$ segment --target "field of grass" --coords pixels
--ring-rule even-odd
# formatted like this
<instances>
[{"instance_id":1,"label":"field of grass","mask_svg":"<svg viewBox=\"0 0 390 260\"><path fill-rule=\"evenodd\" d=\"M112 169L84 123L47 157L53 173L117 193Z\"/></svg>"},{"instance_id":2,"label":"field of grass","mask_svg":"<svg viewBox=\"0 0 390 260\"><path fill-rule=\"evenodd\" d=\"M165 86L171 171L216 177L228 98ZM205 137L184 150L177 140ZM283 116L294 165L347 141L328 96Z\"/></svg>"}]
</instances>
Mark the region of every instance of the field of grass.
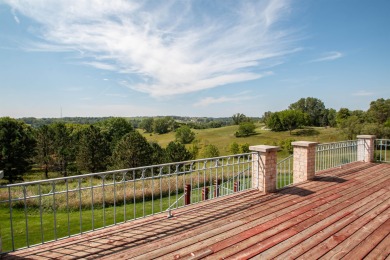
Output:
<instances>
[{"instance_id":1,"label":"field of grass","mask_svg":"<svg viewBox=\"0 0 390 260\"><path fill-rule=\"evenodd\" d=\"M288 131L282 132L273 132L269 130L266 130L263 124L256 124L256 134L248 137L243 137L237 138L234 134L239 129L237 125L218 128L194 130L196 137L201 147L208 144L212 144L217 146L221 155L230 155L229 148L234 141L240 145L247 143L250 145L279 145L281 141L291 139L298 141L302 140L309 141L315 141L321 143L325 143L341 141L346 139L340 134L337 128L330 128L318 127L293 130L291 136ZM175 135L173 132L161 135L145 133L141 132L148 141L154 141L165 147L170 142L175 140ZM189 147L192 145L186 145Z\"/></svg>"}]
</instances>

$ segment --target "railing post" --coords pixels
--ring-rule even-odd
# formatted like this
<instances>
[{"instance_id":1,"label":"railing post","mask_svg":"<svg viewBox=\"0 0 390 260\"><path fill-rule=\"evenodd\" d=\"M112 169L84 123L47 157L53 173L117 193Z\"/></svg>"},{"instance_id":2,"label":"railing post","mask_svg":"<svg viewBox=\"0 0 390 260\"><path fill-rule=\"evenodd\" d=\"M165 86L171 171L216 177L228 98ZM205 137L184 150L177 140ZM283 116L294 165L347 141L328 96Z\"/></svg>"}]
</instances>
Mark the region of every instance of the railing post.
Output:
<instances>
[{"instance_id":1,"label":"railing post","mask_svg":"<svg viewBox=\"0 0 390 260\"><path fill-rule=\"evenodd\" d=\"M358 140L358 161L369 162L374 162L375 142L376 136L374 135L359 135L357 136Z\"/></svg>"},{"instance_id":2,"label":"railing post","mask_svg":"<svg viewBox=\"0 0 390 260\"><path fill-rule=\"evenodd\" d=\"M276 170L277 162L277 152L280 148L278 146L258 145L256 146L250 146L249 149L254 152L253 156L252 169L252 187L257 189L262 192L267 193L274 192L276 189L276 178L277 168Z\"/></svg>"},{"instance_id":3,"label":"railing post","mask_svg":"<svg viewBox=\"0 0 390 260\"><path fill-rule=\"evenodd\" d=\"M315 170L316 148L318 144L317 142L300 141L292 142L293 150L293 183L297 183L313 179L315 175Z\"/></svg>"},{"instance_id":4,"label":"railing post","mask_svg":"<svg viewBox=\"0 0 390 260\"><path fill-rule=\"evenodd\" d=\"M235 182L234 183L234 192L238 192L240 187L240 183L241 182L237 181Z\"/></svg>"},{"instance_id":5,"label":"railing post","mask_svg":"<svg viewBox=\"0 0 390 260\"><path fill-rule=\"evenodd\" d=\"M220 193L220 191L221 179L216 179L215 181L214 179L215 187L214 191L214 195L215 199L217 197L219 197Z\"/></svg>"},{"instance_id":6,"label":"railing post","mask_svg":"<svg viewBox=\"0 0 390 260\"><path fill-rule=\"evenodd\" d=\"M203 187L202 190L202 200L204 201L209 199L209 188L207 187Z\"/></svg>"},{"instance_id":7,"label":"railing post","mask_svg":"<svg viewBox=\"0 0 390 260\"><path fill-rule=\"evenodd\" d=\"M186 184L185 187L185 195L184 199L185 205L187 205L191 204L191 186L190 184Z\"/></svg>"}]
</instances>

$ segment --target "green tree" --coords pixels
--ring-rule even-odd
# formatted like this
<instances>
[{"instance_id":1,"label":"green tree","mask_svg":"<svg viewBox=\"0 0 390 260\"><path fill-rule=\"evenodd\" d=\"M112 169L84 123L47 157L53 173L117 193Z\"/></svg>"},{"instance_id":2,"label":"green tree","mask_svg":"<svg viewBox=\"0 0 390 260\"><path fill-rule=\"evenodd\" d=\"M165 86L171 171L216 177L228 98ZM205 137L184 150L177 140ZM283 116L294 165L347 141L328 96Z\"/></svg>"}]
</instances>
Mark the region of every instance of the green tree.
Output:
<instances>
[{"instance_id":1,"label":"green tree","mask_svg":"<svg viewBox=\"0 0 390 260\"><path fill-rule=\"evenodd\" d=\"M82 131L80 139L79 148L77 155L77 164L80 169L86 170L92 172L102 171L106 170L109 156L110 154L110 148L108 143L103 135L97 127L91 125L83 131Z\"/></svg>"},{"instance_id":2,"label":"green tree","mask_svg":"<svg viewBox=\"0 0 390 260\"><path fill-rule=\"evenodd\" d=\"M166 117L162 118L158 118L154 119L153 129L154 133L160 134L164 134L169 132L170 127L172 124L170 118Z\"/></svg>"},{"instance_id":3,"label":"green tree","mask_svg":"<svg viewBox=\"0 0 390 260\"><path fill-rule=\"evenodd\" d=\"M216 146L212 144L207 144L203 149L203 150L202 154L203 158L207 158L218 157L220 154L219 150Z\"/></svg>"},{"instance_id":4,"label":"green tree","mask_svg":"<svg viewBox=\"0 0 390 260\"><path fill-rule=\"evenodd\" d=\"M338 126L340 126L344 120L351 116L351 111L347 108L340 108L336 115L336 121Z\"/></svg>"},{"instance_id":5,"label":"green tree","mask_svg":"<svg viewBox=\"0 0 390 260\"><path fill-rule=\"evenodd\" d=\"M232 118L233 121L235 125L238 125L243 122L247 122L249 120L245 115L240 113L237 113L233 115Z\"/></svg>"},{"instance_id":6,"label":"green tree","mask_svg":"<svg viewBox=\"0 0 390 260\"><path fill-rule=\"evenodd\" d=\"M145 118L140 122L139 127L145 130L146 133L151 133L153 132L153 128L154 120L151 116L150 118Z\"/></svg>"},{"instance_id":7,"label":"green tree","mask_svg":"<svg viewBox=\"0 0 390 260\"><path fill-rule=\"evenodd\" d=\"M370 104L370 108L368 109L368 113L373 122L381 124L383 124L388 120L390 119L390 99L385 99L381 98L374 101L373 100Z\"/></svg>"},{"instance_id":8,"label":"green tree","mask_svg":"<svg viewBox=\"0 0 390 260\"><path fill-rule=\"evenodd\" d=\"M236 137L246 137L251 135L256 134L255 129L256 127L254 123L252 122L243 122L239 124L239 128L237 132L235 134Z\"/></svg>"},{"instance_id":9,"label":"green tree","mask_svg":"<svg viewBox=\"0 0 390 260\"><path fill-rule=\"evenodd\" d=\"M266 123L268 119L272 114L272 112L270 111L266 111L268 112L264 112L263 116L260 118L260 122L265 123Z\"/></svg>"},{"instance_id":10,"label":"green tree","mask_svg":"<svg viewBox=\"0 0 390 260\"><path fill-rule=\"evenodd\" d=\"M68 173L67 169L70 162L74 161L74 149L70 131L66 126L65 123L59 122L60 123L55 123L49 126L53 128L54 138L54 144L53 142L54 150L54 161L58 171L66 177Z\"/></svg>"},{"instance_id":11,"label":"green tree","mask_svg":"<svg viewBox=\"0 0 390 260\"><path fill-rule=\"evenodd\" d=\"M311 97L307 97L305 100L305 98L301 98L301 99L294 103L290 104L289 109L294 110L299 110L308 115L308 122L307 122L309 126L321 126L323 122L323 118L325 111L325 106L323 102L319 99Z\"/></svg>"},{"instance_id":12,"label":"green tree","mask_svg":"<svg viewBox=\"0 0 390 260\"><path fill-rule=\"evenodd\" d=\"M167 161L167 156L165 150L156 142L151 142L150 145L152 150L151 159L153 161L150 163L154 165L159 164L166 163Z\"/></svg>"},{"instance_id":13,"label":"green tree","mask_svg":"<svg viewBox=\"0 0 390 260\"><path fill-rule=\"evenodd\" d=\"M8 117L0 118L0 169L4 170L4 177L11 183L20 178L25 172L31 168L32 160L34 155L35 143L31 128L23 122Z\"/></svg>"},{"instance_id":14,"label":"green tree","mask_svg":"<svg viewBox=\"0 0 390 260\"><path fill-rule=\"evenodd\" d=\"M179 126L177 122L176 123L175 119L169 116L169 117L164 118L167 120L168 124L168 131L175 131Z\"/></svg>"},{"instance_id":15,"label":"green tree","mask_svg":"<svg viewBox=\"0 0 390 260\"><path fill-rule=\"evenodd\" d=\"M115 169L124 169L143 166L150 165L152 162L152 149L151 145L147 142L146 138L141 135L138 131L132 131L124 136L118 143L114 150L111 158L112 164Z\"/></svg>"},{"instance_id":16,"label":"green tree","mask_svg":"<svg viewBox=\"0 0 390 260\"><path fill-rule=\"evenodd\" d=\"M167 157L169 162L176 162L185 161L189 160L193 158L191 152L188 151L182 143L176 142L171 141L167 146L165 149Z\"/></svg>"},{"instance_id":17,"label":"green tree","mask_svg":"<svg viewBox=\"0 0 390 260\"><path fill-rule=\"evenodd\" d=\"M241 152L244 153L249 153L250 151L249 146L251 146L247 143L243 144L241 146Z\"/></svg>"},{"instance_id":18,"label":"green tree","mask_svg":"<svg viewBox=\"0 0 390 260\"><path fill-rule=\"evenodd\" d=\"M192 143L191 148L190 146L189 152L191 153L191 157L192 159L196 159L199 153L200 148L199 147L199 140L194 140Z\"/></svg>"},{"instance_id":19,"label":"green tree","mask_svg":"<svg viewBox=\"0 0 390 260\"><path fill-rule=\"evenodd\" d=\"M229 148L229 152L233 154L238 154L240 151L240 145L239 147L238 143L234 142L232 143L231 143Z\"/></svg>"},{"instance_id":20,"label":"green tree","mask_svg":"<svg viewBox=\"0 0 390 260\"><path fill-rule=\"evenodd\" d=\"M328 111L327 116L328 125L332 127L335 127L337 124L336 117L337 113L335 109L330 108Z\"/></svg>"},{"instance_id":21,"label":"green tree","mask_svg":"<svg viewBox=\"0 0 390 260\"><path fill-rule=\"evenodd\" d=\"M293 130L303 125L305 121L305 117L304 113L299 110L285 110L278 112L278 114L280 121L282 125L284 130L289 130L290 136L292 131Z\"/></svg>"},{"instance_id":22,"label":"green tree","mask_svg":"<svg viewBox=\"0 0 390 260\"><path fill-rule=\"evenodd\" d=\"M175 140L184 144L186 144L191 143L195 138L195 133L192 131L191 131L190 127L184 125L176 129L175 138L177 139Z\"/></svg>"},{"instance_id":23,"label":"green tree","mask_svg":"<svg viewBox=\"0 0 390 260\"><path fill-rule=\"evenodd\" d=\"M134 131L132 124L127 120L125 118L115 117L114 118L110 118L99 123L98 125L101 130L102 133L105 137L110 146L112 152L115 148L118 142L126 135Z\"/></svg>"},{"instance_id":24,"label":"green tree","mask_svg":"<svg viewBox=\"0 0 390 260\"><path fill-rule=\"evenodd\" d=\"M36 144L36 155L35 159L38 164L44 169L45 177L47 179L49 178L48 174L49 170L53 167L54 161L54 133L52 128L47 125L43 125L39 127L35 133L37 143Z\"/></svg>"},{"instance_id":25,"label":"green tree","mask_svg":"<svg viewBox=\"0 0 390 260\"><path fill-rule=\"evenodd\" d=\"M358 116L354 115L355 116L351 116L346 119L342 120L339 127L349 140L350 139L355 139L358 134L360 134L363 127L363 122L360 120Z\"/></svg>"},{"instance_id":26,"label":"green tree","mask_svg":"<svg viewBox=\"0 0 390 260\"><path fill-rule=\"evenodd\" d=\"M275 112L270 115L269 116L266 122L266 126L273 131L283 131L284 129L284 128L279 117L279 113L277 112Z\"/></svg>"}]
</instances>

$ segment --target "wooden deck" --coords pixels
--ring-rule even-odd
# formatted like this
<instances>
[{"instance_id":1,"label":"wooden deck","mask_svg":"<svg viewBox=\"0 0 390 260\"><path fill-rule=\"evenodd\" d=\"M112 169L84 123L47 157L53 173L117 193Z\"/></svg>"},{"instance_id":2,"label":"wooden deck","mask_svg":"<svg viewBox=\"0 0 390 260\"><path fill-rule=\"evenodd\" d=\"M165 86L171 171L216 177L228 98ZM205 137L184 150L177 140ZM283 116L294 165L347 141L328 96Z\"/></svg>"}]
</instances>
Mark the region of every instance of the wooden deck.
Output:
<instances>
[{"instance_id":1,"label":"wooden deck","mask_svg":"<svg viewBox=\"0 0 390 260\"><path fill-rule=\"evenodd\" d=\"M267 195L252 190L174 211L174 217L168 220L165 215L158 215L109 228L19 251L8 254L4 259L46 259L55 258L66 259L95 258L118 259L150 259L154 258L173 259L245 259L249 258L260 259L289 259L293 258L308 259L322 258L327 259L362 259L390 259L390 164L370 164L356 163L345 167L323 172L316 180L307 182Z\"/></svg>"}]
</instances>

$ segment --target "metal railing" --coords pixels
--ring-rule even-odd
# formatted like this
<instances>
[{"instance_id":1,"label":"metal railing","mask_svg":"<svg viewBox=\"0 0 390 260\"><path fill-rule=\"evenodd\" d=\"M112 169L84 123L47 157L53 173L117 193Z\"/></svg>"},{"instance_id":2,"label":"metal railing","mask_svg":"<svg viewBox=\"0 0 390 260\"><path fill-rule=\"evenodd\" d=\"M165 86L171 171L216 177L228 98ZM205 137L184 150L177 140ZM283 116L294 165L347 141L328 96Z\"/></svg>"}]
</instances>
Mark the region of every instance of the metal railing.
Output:
<instances>
[{"instance_id":1,"label":"metal railing","mask_svg":"<svg viewBox=\"0 0 390 260\"><path fill-rule=\"evenodd\" d=\"M252 153L236 155L135 168L89 174L0 186L0 221L3 252L13 251L19 249L110 226L166 211L171 215L171 211L177 208L252 188L251 172L252 162Z\"/></svg>"},{"instance_id":2,"label":"metal railing","mask_svg":"<svg viewBox=\"0 0 390 260\"><path fill-rule=\"evenodd\" d=\"M277 163L277 167L276 186L277 189L280 189L290 185L293 184L293 155L290 155L290 156L284 159Z\"/></svg>"},{"instance_id":3,"label":"metal railing","mask_svg":"<svg viewBox=\"0 0 390 260\"><path fill-rule=\"evenodd\" d=\"M317 146L316 151L315 171L317 172L323 170L336 167L353 162L356 162L358 159L358 140L351 140L349 141L345 141L332 143L320 144Z\"/></svg>"},{"instance_id":4,"label":"metal railing","mask_svg":"<svg viewBox=\"0 0 390 260\"><path fill-rule=\"evenodd\" d=\"M376 139L375 142L375 160L381 162L390 162L390 139Z\"/></svg>"}]
</instances>

